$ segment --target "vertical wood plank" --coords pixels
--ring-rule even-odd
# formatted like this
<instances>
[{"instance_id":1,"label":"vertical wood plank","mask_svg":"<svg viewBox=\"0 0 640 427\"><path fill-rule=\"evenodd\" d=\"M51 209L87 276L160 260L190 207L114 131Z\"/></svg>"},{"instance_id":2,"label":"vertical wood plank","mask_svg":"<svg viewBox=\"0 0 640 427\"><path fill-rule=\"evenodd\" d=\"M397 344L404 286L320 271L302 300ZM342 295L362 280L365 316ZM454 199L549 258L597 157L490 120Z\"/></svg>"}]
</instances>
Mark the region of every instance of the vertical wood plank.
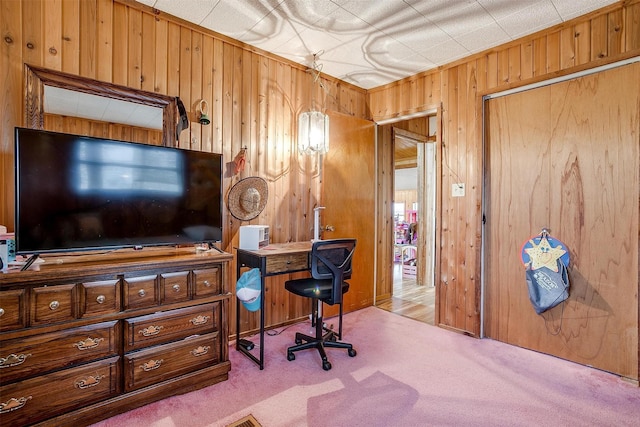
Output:
<instances>
[{"instance_id":1,"label":"vertical wood plank","mask_svg":"<svg viewBox=\"0 0 640 427\"><path fill-rule=\"evenodd\" d=\"M80 26L79 17L80 15L79 0L63 0L62 7L62 48L60 53L62 61L62 70L69 73L75 74L79 74L80 66Z\"/></svg>"},{"instance_id":2,"label":"vertical wood plank","mask_svg":"<svg viewBox=\"0 0 640 427\"><path fill-rule=\"evenodd\" d=\"M96 69L95 74L97 79L102 81L111 82L113 78L112 69L114 51L113 34L112 30L113 24L113 10L111 0L97 0L96 24L97 30L97 42L95 64Z\"/></svg>"},{"instance_id":3,"label":"vertical wood plank","mask_svg":"<svg viewBox=\"0 0 640 427\"><path fill-rule=\"evenodd\" d=\"M191 71L190 86L189 90L191 98L191 110L193 114L190 127L190 138L188 147L193 150L202 151L202 147L203 129L211 125L201 125L199 120L201 112L200 102L203 98L202 86L203 74L202 64L203 64L202 34L196 31L192 32L191 59Z\"/></svg>"},{"instance_id":4,"label":"vertical wood plank","mask_svg":"<svg viewBox=\"0 0 640 427\"><path fill-rule=\"evenodd\" d=\"M154 20L155 26L154 32L155 38L155 42L153 47L154 51L153 57L155 59L152 90L157 93L167 93L168 84L167 82L170 65L169 64L169 26L167 21L155 18Z\"/></svg>"},{"instance_id":5,"label":"vertical wood plank","mask_svg":"<svg viewBox=\"0 0 640 427\"><path fill-rule=\"evenodd\" d=\"M212 141L213 129L216 125L212 114L213 100L213 73L214 67L213 63L214 57L214 41L212 37L204 34L202 42L202 97L208 104L208 114L211 120L211 124L203 127L202 134L202 141L201 143L202 151L209 152L214 152Z\"/></svg>"},{"instance_id":6,"label":"vertical wood plank","mask_svg":"<svg viewBox=\"0 0 640 427\"><path fill-rule=\"evenodd\" d=\"M192 54L191 50L192 38L192 31L184 27L180 27L179 60L179 74L177 77L178 93L185 107L187 115L189 119L189 129L183 131L179 136L178 143L178 148L188 149L190 145L191 137L192 124L194 120L194 113L192 109L192 105L193 101L191 95L191 66Z\"/></svg>"},{"instance_id":7,"label":"vertical wood plank","mask_svg":"<svg viewBox=\"0 0 640 427\"><path fill-rule=\"evenodd\" d=\"M607 51L608 39L607 24L608 20L606 15L595 16L591 21L591 60L594 61L608 56L608 49Z\"/></svg>"},{"instance_id":8,"label":"vertical wood plank","mask_svg":"<svg viewBox=\"0 0 640 427\"><path fill-rule=\"evenodd\" d=\"M147 13L143 13L141 17L141 49L140 72L140 88L146 91L153 92L155 88L155 73L157 61L155 57L156 51L157 38L155 32L156 28L155 17Z\"/></svg>"},{"instance_id":9,"label":"vertical wood plank","mask_svg":"<svg viewBox=\"0 0 640 427\"><path fill-rule=\"evenodd\" d=\"M142 86L142 12L134 9L129 9L128 21L128 26L129 32L127 54L128 58L127 77L127 86L132 87L140 90Z\"/></svg>"},{"instance_id":10,"label":"vertical wood plank","mask_svg":"<svg viewBox=\"0 0 640 427\"><path fill-rule=\"evenodd\" d=\"M628 5L625 11L625 22L624 26L625 42L625 52L634 51L640 49L640 2Z\"/></svg>"},{"instance_id":11,"label":"vertical wood plank","mask_svg":"<svg viewBox=\"0 0 640 427\"><path fill-rule=\"evenodd\" d=\"M547 57L546 62L546 73L553 73L560 70L560 57L561 53L560 48L560 33L558 30L547 35L546 40L547 41L546 46Z\"/></svg>"},{"instance_id":12,"label":"vertical wood plank","mask_svg":"<svg viewBox=\"0 0 640 427\"><path fill-rule=\"evenodd\" d=\"M575 36L574 38L575 31L573 27L569 27L561 30L560 33L560 69L566 69L575 66Z\"/></svg>"},{"instance_id":13,"label":"vertical wood plank","mask_svg":"<svg viewBox=\"0 0 640 427\"><path fill-rule=\"evenodd\" d=\"M63 16L62 13L62 0L52 0L43 2L44 10L44 46L45 52L44 67L60 71L62 69L62 47L63 27L61 24Z\"/></svg>"},{"instance_id":14,"label":"vertical wood plank","mask_svg":"<svg viewBox=\"0 0 640 427\"><path fill-rule=\"evenodd\" d=\"M80 2L79 7L80 20L79 43L79 59L80 75L91 78L96 78L97 52L97 36L98 26L96 25L97 17L97 0L85 0Z\"/></svg>"},{"instance_id":15,"label":"vertical wood plank","mask_svg":"<svg viewBox=\"0 0 640 427\"><path fill-rule=\"evenodd\" d=\"M128 8L122 4L118 3L113 3L113 63L111 68L111 72L113 77L113 83L126 86L128 81L128 62L127 49L129 42L129 35Z\"/></svg>"},{"instance_id":16,"label":"vertical wood plank","mask_svg":"<svg viewBox=\"0 0 640 427\"><path fill-rule=\"evenodd\" d=\"M590 60L591 54L590 50L591 46L590 41L591 41L590 32L590 26L589 22L582 22L577 24L574 28L574 41L576 56L576 65L580 65L588 63Z\"/></svg>"},{"instance_id":17,"label":"vertical wood plank","mask_svg":"<svg viewBox=\"0 0 640 427\"><path fill-rule=\"evenodd\" d=\"M547 40L545 36L537 38L533 41L533 51L534 57L533 72L533 76L537 77L543 75L547 72Z\"/></svg>"},{"instance_id":18,"label":"vertical wood plank","mask_svg":"<svg viewBox=\"0 0 640 427\"><path fill-rule=\"evenodd\" d=\"M617 55L625 51L625 42L623 28L624 24L623 11L619 9L607 14L608 21L607 24L607 51L609 56Z\"/></svg>"},{"instance_id":19,"label":"vertical wood plank","mask_svg":"<svg viewBox=\"0 0 640 427\"><path fill-rule=\"evenodd\" d=\"M36 66L42 66L44 54L44 46L42 42L43 38L43 7L42 0L35 0L30 3L30 7L22 8L23 20L23 49L22 54L24 63Z\"/></svg>"}]
</instances>

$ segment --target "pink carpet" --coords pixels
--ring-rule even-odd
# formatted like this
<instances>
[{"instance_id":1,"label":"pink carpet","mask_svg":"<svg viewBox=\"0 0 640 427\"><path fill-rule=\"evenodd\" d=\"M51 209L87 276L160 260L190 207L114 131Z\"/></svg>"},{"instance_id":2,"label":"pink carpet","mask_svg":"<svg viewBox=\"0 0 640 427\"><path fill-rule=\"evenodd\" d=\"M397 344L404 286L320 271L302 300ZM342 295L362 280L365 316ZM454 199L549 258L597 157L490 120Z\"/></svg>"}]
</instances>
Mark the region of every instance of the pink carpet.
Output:
<instances>
[{"instance_id":1,"label":"pink carpet","mask_svg":"<svg viewBox=\"0 0 640 427\"><path fill-rule=\"evenodd\" d=\"M194 392L166 399L98 423L100 427L116 427L225 426L251 413L265 427L296 426L498 426L640 426L640 388L613 375L552 357L487 339L480 340L431 326L371 307L344 316L345 340L352 343L359 353L351 359L344 350L328 349L332 370L323 372L317 352L313 350L297 353L295 362L286 361L286 347L292 344L295 331L311 332L309 323L296 324L278 335L265 337L266 366L263 371L232 348L230 352L232 367L228 381Z\"/></svg>"}]
</instances>

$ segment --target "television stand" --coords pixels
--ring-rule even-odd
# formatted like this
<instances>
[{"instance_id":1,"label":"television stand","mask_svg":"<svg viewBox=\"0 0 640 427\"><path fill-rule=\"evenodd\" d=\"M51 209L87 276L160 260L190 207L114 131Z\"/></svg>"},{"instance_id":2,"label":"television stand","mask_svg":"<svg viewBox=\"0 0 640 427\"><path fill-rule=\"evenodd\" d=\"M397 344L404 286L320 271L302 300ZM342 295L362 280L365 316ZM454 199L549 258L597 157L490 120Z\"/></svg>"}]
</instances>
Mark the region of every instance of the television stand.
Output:
<instances>
[{"instance_id":1,"label":"television stand","mask_svg":"<svg viewBox=\"0 0 640 427\"><path fill-rule=\"evenodd\" d=\"M228 350L230 297L228 268L233 256L227 253L208 252L195 254L192 248L171 249L140 253L116 253L100 256L69 257L69 262L47 262L27 271L13 270L0 274L0 305L4 313L0 318L0 357L5 359L0 375L0 393L4 407L0 415L0 425L12 426L41 425L65 425L84 426L155 401L227 380L230 367Z\"/></svg>"}]
</instances>

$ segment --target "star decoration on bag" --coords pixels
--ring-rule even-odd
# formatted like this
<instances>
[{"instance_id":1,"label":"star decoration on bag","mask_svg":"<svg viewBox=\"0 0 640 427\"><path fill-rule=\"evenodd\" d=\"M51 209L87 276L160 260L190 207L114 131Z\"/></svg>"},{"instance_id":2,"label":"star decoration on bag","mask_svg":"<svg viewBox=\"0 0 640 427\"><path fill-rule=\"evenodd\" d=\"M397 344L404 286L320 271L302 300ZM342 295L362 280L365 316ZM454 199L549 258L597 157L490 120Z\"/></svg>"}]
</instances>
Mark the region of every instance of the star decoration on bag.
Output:
<instances>
[{"instance_id":1,"label":"star decoration on bag","mask_svg":"<svg viewBox=\"0 0 640 427\"><path fill-rule=\"evenodd\" d=\"M544 236L537 245L533 240L528 241L532 244L532 248L526 248L525 251L530 257L531 269L534 270L544 267L546 267L555 272L558 272L557 260L567 252L559 245L553 248L550 244Z\"/></svg>"}]
</instances>

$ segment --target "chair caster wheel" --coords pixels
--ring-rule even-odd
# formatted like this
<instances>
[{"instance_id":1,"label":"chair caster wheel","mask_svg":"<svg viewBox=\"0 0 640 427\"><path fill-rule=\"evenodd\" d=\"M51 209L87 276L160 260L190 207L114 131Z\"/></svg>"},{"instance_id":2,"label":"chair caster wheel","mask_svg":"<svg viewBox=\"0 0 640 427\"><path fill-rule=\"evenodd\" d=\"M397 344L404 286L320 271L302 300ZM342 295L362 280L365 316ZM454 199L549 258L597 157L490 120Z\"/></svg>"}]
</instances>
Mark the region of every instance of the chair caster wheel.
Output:
<instances>
[{"instance_id":1,"label":"chair caster wheel","mask_svg":"<svg viewBox=\"0 0 640 427\"><path fill-rule=\"evenodd\" d=\"M348 351L348 355L351 357L355 357L357 354L356 350L354 349L349 349Z\"/></svg>"},{"instance_id":2,"label":"chair caster wheel","mask_svg":"<svg viewBox=\"0 0 640 427\"><path fill-rule=\"evenodd\" d=\"M287 355L287 359L288 361L292 361L295 360L295 354L292 352L288 352Z\"/></svg>"},{"instance_id":3,"label":"chair caster wheel","mask_svg":"<svg viewBox=\"0 0 640 427\"><path fill-rule=\"evenodd\" d=\"M323 370L328 371L332 368L332 366L330 362L326 361L325 360L322 364L322 366Z\"/></svg>"}]
</instances>

